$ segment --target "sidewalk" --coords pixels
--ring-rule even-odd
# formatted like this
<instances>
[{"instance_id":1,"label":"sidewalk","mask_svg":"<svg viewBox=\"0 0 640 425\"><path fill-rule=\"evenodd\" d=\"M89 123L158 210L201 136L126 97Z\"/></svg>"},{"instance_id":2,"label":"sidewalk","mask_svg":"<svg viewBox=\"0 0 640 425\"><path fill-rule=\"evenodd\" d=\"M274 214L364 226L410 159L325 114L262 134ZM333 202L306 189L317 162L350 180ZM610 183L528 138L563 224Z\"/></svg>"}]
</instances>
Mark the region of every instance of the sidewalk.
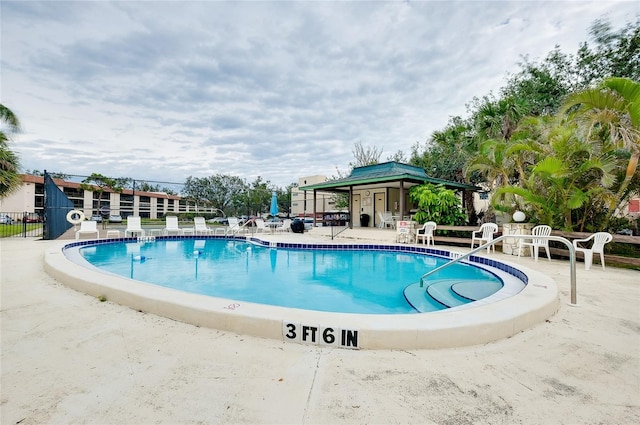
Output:
<instances>
[{"instance_id":1,"label":"sidewalk","mask_svg":"<svg viewBox=\"0 0 640 425\"><path fill-rule=\"evenodd\" d=\"M569 269L567 261L520 259L521 264L542 271L555 279L561 289L561 308L548 322L501 341L480 346L441 350L391 351L356 351L316 347L256 338L192 326L99 300L66 287L43 272L43 252L55 242L27 239L0 240L1 306L1 376L0 423L7 424L79 423L96 424L271 423L312 424L316 423L525 424L640 424L640 272L609 267L603 272L598 265L588 272L578 263L578 307L569 307ZM282 238L327 238L315 229L308 234L277 235ZM374 229L371 239L392 233Z\"/></svg>"}]
</instances>

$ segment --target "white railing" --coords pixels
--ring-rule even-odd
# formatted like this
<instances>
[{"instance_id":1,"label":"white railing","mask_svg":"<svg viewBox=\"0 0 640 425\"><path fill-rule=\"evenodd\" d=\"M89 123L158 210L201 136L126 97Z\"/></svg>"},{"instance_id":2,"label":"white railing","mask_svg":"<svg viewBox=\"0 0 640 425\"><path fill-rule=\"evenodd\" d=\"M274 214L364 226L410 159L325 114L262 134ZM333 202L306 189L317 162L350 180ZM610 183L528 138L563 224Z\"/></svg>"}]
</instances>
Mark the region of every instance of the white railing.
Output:
<instances>
[{"instance_id":1,"label":"white railing","mask_svg":"<svg viewBox=\"0 0 640 425\"><path fill-rule=\"evenodd\" d=\"M463 254L449 262L426 273L420 278L420 286L424 288L424 283L427 277L436 273L447 267L459 262L480 251L486 249L490 246L507 238L526 239L531 239L532 235L503 235L499 237L464 254ZM577 306L576 270L575 257L575 250L573 244L568 240L562 237L556 236L535 236L536 239L545 239L562 242L568 247L570 260L569 264L570 268L571 296L571 300L570 305Z\"/></svg>"}]
</instances>

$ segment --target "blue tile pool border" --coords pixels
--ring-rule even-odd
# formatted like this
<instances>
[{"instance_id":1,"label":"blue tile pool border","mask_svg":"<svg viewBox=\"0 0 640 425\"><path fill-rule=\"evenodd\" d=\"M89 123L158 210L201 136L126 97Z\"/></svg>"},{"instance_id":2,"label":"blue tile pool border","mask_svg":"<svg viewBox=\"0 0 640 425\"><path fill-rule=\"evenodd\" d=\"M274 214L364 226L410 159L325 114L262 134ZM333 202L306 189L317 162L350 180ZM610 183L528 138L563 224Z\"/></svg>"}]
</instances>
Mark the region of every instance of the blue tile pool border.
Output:
<instances>
[{"instance_id":1,"label":"blue tile pool border","mask_svg":"<svg viewBox=\"0 0 640 425\"><path fill-rule=\"evenodd\" d=\"M156 236L139 238L133 237L75 241L64 246L63 250L70 248L93 245L113 243L145 241L149 242L154 240L163 241L198 239L212 239L233 240L253 243L268 248L274 248L308 250L350 250L379 251L420 254L449 259L454 258L451 252L444 250L410 245L380 244L371 243L365 244L337 244L325 243L313 244L266 241L256 237L242 236L202 235L191 235L183 236L175 235L173 236ZM469 265L493 267L515 277L526 285L528 284L528 276L516 268L493 259L471 255L464 263Z\"/></svg>"}]
</instances>

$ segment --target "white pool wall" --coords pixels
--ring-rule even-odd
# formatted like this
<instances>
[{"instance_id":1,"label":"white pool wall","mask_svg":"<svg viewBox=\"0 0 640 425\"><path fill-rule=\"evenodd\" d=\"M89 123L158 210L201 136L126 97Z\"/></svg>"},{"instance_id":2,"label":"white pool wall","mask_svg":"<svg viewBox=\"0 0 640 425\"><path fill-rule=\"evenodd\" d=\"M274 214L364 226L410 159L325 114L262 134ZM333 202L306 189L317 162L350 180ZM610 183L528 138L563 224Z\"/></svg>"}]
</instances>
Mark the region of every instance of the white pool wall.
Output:
<instances>
[{"instance_id":1,"label":"white pool wall","mask_svg":"<svg viewBox=\"0 0 640 425\"><path fill-rule=\"evenodd\" d=\"M420 314L382 315L335 313L314 311L257 304L188 293L132 280L81 266L68 259L63 252L65 243L45 251L44 267L46 272L66 286L95 297L105 297L108 301L127 306L135 310L154 314L183 322L244 335L289 341L284 335L283 326L288 323L325 328L358 330L358 349L426 349L449 348L482 344L509 337L544 322L559 309L559 297L557 285L551 278L536 271L505 261L500 262L519 269L528 277L528 284L520 293L493 303L475 306L456 311L446 310Z\"/></svg>"}]
</instances>

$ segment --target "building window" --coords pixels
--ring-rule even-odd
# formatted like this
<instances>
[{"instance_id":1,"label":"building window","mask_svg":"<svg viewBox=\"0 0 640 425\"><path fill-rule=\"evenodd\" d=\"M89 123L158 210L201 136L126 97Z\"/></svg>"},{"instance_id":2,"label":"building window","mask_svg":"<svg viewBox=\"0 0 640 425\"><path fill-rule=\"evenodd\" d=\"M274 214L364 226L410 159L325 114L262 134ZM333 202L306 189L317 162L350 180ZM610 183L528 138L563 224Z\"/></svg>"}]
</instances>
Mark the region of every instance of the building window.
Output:
<instances>
[{"instance_id":1,"label":"building window","mask_svg":"<svg viewBox=\"0 0 640 425\"><path fill-rule=\"evenodd\" d=\"M66 187L63 188L63 193L69 198L74 198L83 199L83 190L74 188Z\"/></svg>"},{"instance_id":2,"label":"building window","mask_svg":"<svg viewBox=\"0 0 640 425\"><path fill-rule=\"evenodd\" d=\"M121 194L120 199L120 210L121 214L123 217L131 215L133 215L134 212L133 205L134 196L129 194Z\"/></svg>"}]
</instances>

